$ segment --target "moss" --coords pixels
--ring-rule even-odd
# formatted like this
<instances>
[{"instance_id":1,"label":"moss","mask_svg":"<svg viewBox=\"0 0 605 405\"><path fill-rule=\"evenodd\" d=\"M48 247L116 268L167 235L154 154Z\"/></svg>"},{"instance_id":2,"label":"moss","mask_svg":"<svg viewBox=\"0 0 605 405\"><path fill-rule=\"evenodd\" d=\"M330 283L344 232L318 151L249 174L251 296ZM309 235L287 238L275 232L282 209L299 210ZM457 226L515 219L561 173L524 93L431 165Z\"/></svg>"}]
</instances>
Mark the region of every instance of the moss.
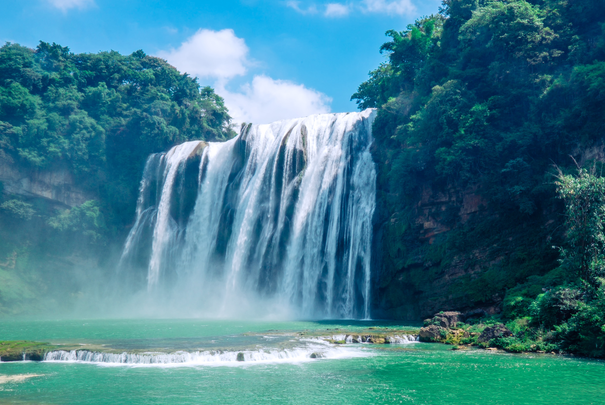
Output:
<instances>
[{"instance_id":1,"label":"moss","mask_svg":"<svg viewBox=\"0 0 605 405\"><path fill-rule=\"evenodd\" d=\"M51 345L47 343L28 341L0 341L0 357L1 361L13 361L30 360L39 361L43 360L45 354L50 351L57 349L57 346Z\"/></svg>"}]
</instances>

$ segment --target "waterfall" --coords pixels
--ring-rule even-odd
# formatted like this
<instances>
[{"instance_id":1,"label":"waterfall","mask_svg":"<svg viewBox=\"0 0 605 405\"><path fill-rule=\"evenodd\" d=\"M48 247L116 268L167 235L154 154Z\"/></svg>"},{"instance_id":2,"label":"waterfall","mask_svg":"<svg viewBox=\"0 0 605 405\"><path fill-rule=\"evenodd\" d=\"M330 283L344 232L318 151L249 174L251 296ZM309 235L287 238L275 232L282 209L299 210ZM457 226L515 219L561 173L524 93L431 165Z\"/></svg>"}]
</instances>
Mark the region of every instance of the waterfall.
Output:
<instances>
[{"instance_id":1,"label":"waterfall","mask_svg":"<svg viewBox=\"0 0 605 405\"><path fill-rule=\"evenodd\" d=\"M375 207L376 174L370 151L372 141L371 126L376 112L369 109L359 113L322 114L264 125L243 125L238 136L223 143L189 142L176 146L166 153L150 155L144 171L136 212L136 221L126 241L119 267L123 276L139 287L144 284L149 294L171 291L182 300L187 297L204 305L224 306L233 300L256 297L289 307L299 316L341 318L369 318L372 218Z\"/></svg>"}]
</instances>

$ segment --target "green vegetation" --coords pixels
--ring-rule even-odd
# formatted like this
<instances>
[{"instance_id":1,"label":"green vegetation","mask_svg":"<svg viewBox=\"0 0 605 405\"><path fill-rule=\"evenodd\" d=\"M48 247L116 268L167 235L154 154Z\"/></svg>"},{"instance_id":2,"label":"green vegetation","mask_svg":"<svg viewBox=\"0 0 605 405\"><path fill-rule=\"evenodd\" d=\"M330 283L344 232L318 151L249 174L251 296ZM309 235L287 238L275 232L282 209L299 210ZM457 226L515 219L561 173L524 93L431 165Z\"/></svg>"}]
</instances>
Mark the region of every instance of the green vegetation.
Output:
<instances>
[{"instance_id":1,"label":"green vegetation","mask_svg":"<svg viewBox=\"0 0 605 405\"><path fill-rule=\"evenodd\" d=\"M228 126L230 119L222 99L209 87L200 88L196 80L178 71L163 60L138 51L130 55L122 55L114 51L95 54L73 54L67 47L42 42L34 49L8 43L0 48L0 164L17 169L31 178L39 173L67 173L67 186L83 197L83 203L70 208L59 203L10 190L0 182L0 277L7 283L0 283L0 313L21 312L26 308L17 301L33 302L32 297L43 296L58 286L78 294L70 269L97 267L95 260L107 261L118 250L133 219L139 184L147 156L188 140L224 140L234 135Z\"/></svg>"},{"instance_id":2,"label":"green vegetation","mask_svg":"<svg viewBox=\"0 0 605 405\"><path fill-rule=\"evenodd\" d=\"M58 349L57 347L46 343L27 341L0 341L0 359L4 362L9 361L34 360L38 361L42 360L47 352Z\"/></svg>"},{"instance_id":3,"label":"green vegetation","mask_svg":"<svg viewBox=\"0 0 605 405\"><path fill-rule=\"evenodd\" d=\"M209 87L201 88L197 82L186 74L182 74L159 58L148 56L141 50L125 56L113 51L96 54L72 54L67 47L41 42L35 50L9 43L0 48L0 150L3 157L34 169L40 169L63 165L73 173L78 184L94 193L113 227L123 226L130 221L144 162L149 154L166 150L175 145L191 139L222 140L233 135L226 127L230 120L222 99Z\"/></svg>"},{"instance_id":4,"label":"green vegetation","mask_svg":"<svg viewBox=\"0 0 605 405\"><path fill-rule=\"evenodd\" d=\"M514 338L503 338L497 345L513 350L541 345L542 340L564 350L602 358L605 335L601 286L603 261L602 178L593 174L582 171L575 177L573 156L586 168L602 158L605 99L605 9L599 0L444 0L439 13L421 19L401 32L386 32L391 39L380 48L389 57L352 96L361 108L378 107L378 115L373 127L376 145L373 152L378 166L378 208L382 209L381 276L375 295L384 316L413 317L429 315L440 309L464 311L479 307L496 312L507 325L518 329Z\"/></svg>"}]
</instances>

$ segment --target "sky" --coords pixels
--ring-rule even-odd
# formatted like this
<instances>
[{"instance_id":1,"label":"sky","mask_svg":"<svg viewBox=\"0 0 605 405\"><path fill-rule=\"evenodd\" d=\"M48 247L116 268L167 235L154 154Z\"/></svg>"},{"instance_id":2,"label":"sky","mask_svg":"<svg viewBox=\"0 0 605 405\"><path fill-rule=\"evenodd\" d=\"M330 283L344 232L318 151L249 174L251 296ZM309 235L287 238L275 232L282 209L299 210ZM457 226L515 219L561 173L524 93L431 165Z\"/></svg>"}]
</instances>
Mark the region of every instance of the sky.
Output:
<instances>
[{"instance_id":1,"label":"sky","mask_svg":"<svg viewBox=\"0 0 605 405\"><path fill-rule=\"evenodd\" d=\"M196 77L201 85L211 85L224 99L235 122L265 123L319 113L356 111L358 106L349 99L368 74L387 58L379 53L380 46L389 39L385 34L388 29L403 30L418 17L438 12L440 0L340 0L318 1L274 0L214 0L0 0L0 43L11 42L34 48L40 41L55 42L77 53L91 53L114 50L127 55L141 48L145 53L165 59L179 70Z\"/></svg>"}]
</instances>

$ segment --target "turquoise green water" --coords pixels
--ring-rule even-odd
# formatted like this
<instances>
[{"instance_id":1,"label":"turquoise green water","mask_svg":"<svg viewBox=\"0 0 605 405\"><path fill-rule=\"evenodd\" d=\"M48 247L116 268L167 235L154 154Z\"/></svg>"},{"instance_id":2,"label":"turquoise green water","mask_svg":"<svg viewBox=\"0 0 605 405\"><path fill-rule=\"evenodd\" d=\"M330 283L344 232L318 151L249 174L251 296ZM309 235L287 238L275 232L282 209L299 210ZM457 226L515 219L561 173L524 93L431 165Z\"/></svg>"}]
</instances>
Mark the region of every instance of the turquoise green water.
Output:
<instances>
[{"instance_id":1,"label":"turquoise green water","mask_svg":"<svg viewBox=\"0 0 605 405\"><path fill-rule=\"evenodd\" d=\"M235 363L211 366L205 365L135 366L55 362L0 363L0 376L27 374L42 375L24 381L0 384L0 403L21 404L236 404L277 403L302 404L360 404L385 403L438 404L605 404L605 362L545 355L513 355L476 350L461 352L439 344L412 343L397 345L353 345L342 348L344 354L341 358L291 362ZM22 339L52 341L74 341L119 344L129 347L169 347L171 343L180 347L198 348L219 346L224 338L229 347L272 346L273 334L279 335L279 331L367 327L367 322L353 325L307 322L274 322L121 320L108 321L0 322L0 339ZM352 346L354 350L356 357L347 357L346 352Z\"/></svg>"}]
</instances>

